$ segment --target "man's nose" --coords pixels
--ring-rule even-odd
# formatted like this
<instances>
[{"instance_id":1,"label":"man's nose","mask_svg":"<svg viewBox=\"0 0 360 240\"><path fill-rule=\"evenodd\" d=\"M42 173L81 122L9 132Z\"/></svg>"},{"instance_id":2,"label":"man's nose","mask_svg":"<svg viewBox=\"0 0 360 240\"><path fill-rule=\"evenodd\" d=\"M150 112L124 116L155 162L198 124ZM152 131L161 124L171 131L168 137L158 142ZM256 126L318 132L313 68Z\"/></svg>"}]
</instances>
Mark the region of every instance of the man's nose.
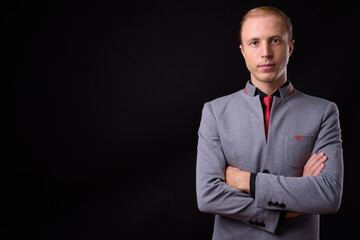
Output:
<instances>
[{"instance_id":1,"label":"man's nose","mask_svg":"<svg viewBox=\"0 0 360 240\"><path fill-rule=\"evenodd\" d=\"M261 54L262 58L272 58L272 52L270 44L266 43L264 43L263 45L262 43L261 50Z\"/></svg>"}]
</instances>

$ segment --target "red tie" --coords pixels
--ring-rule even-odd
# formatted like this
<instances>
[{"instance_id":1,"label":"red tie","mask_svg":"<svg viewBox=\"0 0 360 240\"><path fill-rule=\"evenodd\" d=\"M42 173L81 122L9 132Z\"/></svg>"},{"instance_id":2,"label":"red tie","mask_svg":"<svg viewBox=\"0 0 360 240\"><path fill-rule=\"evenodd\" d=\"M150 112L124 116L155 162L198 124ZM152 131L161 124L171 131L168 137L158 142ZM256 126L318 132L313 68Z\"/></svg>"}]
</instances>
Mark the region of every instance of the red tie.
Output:
<instances>
[{"instance_id":1,"label":"red tie","mask_svg":"<svg viewBox=\"0 0 360 240\"><path fill-rule=\"evenodd\" d=\"M265 107L264 114L265 130L266 138L267 140L268 133L268 129L270 118L271 107L273 98L271 97L273 96L268 96L264 97L263 101L266 108Z\"/></svg>"}]
</instances>

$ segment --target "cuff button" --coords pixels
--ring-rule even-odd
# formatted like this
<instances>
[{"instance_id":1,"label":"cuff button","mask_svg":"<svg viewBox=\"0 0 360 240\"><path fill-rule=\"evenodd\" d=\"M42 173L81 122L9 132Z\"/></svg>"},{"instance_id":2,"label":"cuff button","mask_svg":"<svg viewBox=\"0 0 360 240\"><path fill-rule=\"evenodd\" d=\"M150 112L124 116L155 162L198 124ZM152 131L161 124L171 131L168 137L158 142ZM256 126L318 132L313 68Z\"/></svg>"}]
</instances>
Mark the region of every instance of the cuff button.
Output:
<instances>
[{"instance_id":1,"label":"cuff button","mask_svg":"<svg viewBox=\"0 0 360 240\"><path fill-rule=\"evenodd\" d=\"M280 206L280 208L285 209L286 207L287 206L283 203L281 203Z\"/></svg>"}]
</instances>

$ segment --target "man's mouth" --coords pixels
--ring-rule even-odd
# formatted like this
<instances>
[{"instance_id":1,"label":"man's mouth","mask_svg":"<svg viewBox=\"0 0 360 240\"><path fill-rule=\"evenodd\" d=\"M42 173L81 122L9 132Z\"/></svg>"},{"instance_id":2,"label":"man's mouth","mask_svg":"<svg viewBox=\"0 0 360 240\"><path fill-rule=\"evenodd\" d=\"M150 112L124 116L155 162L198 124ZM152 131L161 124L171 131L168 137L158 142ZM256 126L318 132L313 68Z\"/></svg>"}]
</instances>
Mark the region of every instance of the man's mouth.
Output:
<instances>
[{"instance_id":1,"label":"man's mouth","mask_svg":"<svg viewBox=\"0 0 360 240\"><path fill-rule=\"evenodd\" d=\"M270 70L274 68L275 66L275 64L272 64L269 63L265 64L259 65L259 68L265 70Z\"/></svg>"}]
</instances>

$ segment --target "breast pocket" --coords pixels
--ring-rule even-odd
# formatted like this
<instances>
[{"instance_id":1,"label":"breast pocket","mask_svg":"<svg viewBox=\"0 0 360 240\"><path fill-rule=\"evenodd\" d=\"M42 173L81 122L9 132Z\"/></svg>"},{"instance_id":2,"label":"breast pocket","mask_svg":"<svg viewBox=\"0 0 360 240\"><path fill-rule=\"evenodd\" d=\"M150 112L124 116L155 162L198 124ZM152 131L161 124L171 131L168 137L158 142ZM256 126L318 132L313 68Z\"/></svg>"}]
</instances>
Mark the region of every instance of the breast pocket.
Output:
<instances>
[{"instance_id":1,"label":"breast pocket","mask_svg":"<svg viewBox=\"0 0 360 240\"><path fill-rule=\"evenodd\" d=\"M289 167L294 168L303 168L310 156L312 149L312 136L302 136L298 135L296 136L286 136L285 139L285 162Z\"/></svg>"}]
</instances>

